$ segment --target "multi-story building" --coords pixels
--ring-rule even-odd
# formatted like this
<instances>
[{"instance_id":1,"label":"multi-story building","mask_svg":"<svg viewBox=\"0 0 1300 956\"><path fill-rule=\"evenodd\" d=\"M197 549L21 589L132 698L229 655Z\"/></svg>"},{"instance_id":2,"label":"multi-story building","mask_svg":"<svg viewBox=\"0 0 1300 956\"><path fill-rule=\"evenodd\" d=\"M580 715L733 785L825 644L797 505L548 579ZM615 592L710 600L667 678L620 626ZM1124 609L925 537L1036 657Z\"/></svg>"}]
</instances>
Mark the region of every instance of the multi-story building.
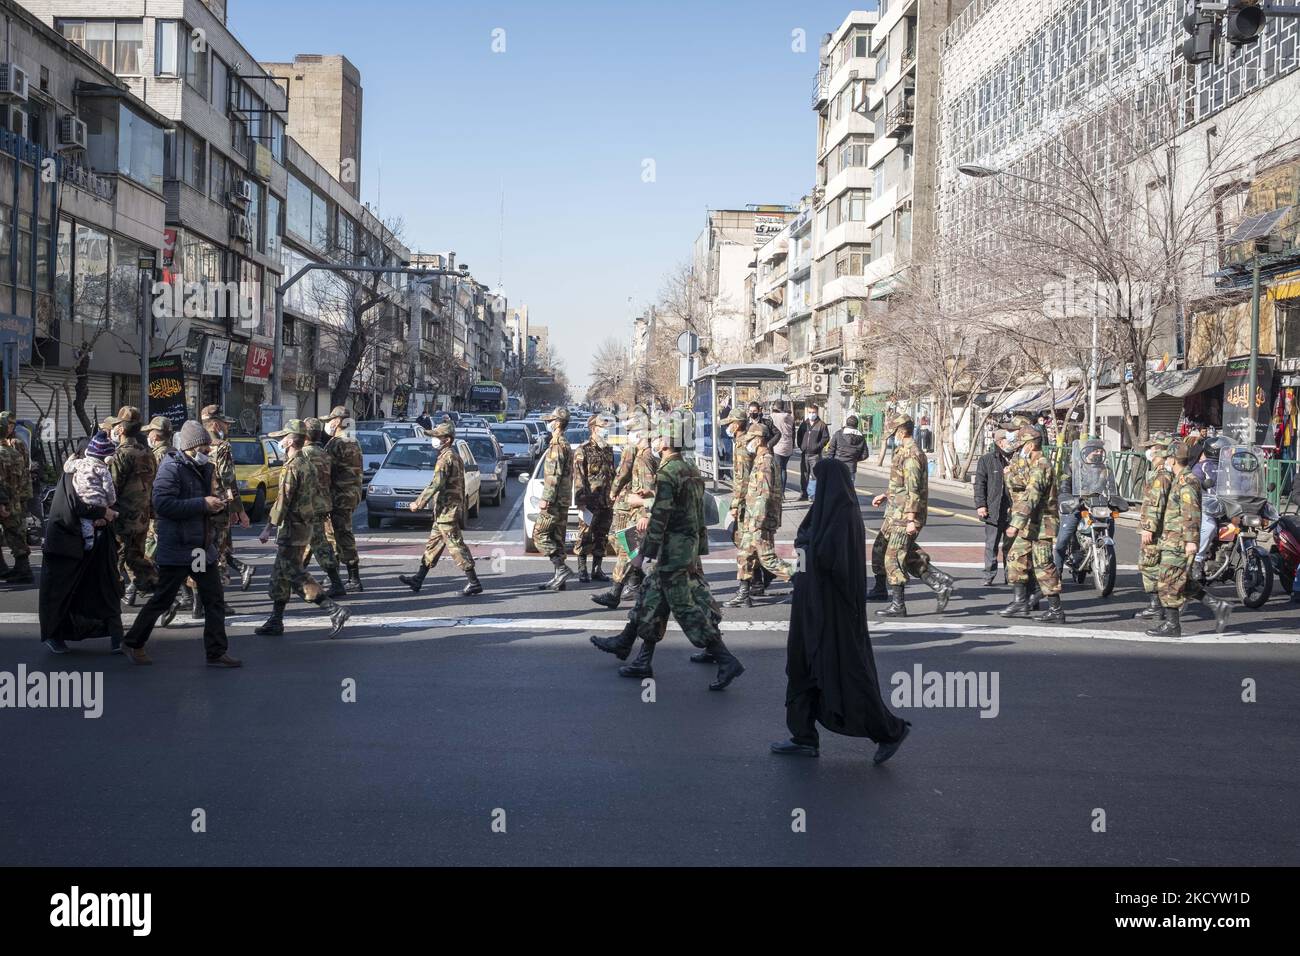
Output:
<instances>
[{"instance_id":1,"label":"multi-story building","mask_svg":"<svg viewBox=\"0 0 1300 956\"><path fill-rule=\"evenodd\" d=\"M814 307L812 284L814 205L810 196L800 201L797 214L756 252L754 275L755 302L752 335L752 360L766 364L796 362L807 357L807 331ZM792 331L800 334L798 338L792 337Z\"/></svg>"},{"instance_id":2,"label":"multi-story building","mask_svg":"<svg viewBox=\"0 0 1300 956\"><path fill-rule=\"evenodd\" d=\"M288 134L338 180L354 199L360 198L363 100L360 71L343 55L298 54L291 63L265 62L260 67L286 82L289 97Z\"/></svg>"}]
</instances>

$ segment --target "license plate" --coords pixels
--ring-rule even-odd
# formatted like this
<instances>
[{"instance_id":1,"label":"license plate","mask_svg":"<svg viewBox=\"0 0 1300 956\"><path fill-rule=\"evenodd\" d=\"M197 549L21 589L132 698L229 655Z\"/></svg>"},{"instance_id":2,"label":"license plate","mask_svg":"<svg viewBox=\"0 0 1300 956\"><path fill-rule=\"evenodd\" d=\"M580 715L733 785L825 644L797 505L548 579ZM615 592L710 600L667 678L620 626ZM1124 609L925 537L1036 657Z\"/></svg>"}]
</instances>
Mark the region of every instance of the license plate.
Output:
<instances>
[{"instance_id":1,"label":"license plate","mask_svg":"<svg viewBox=\"0 0 1300 956\"><path fill-rule=\"evenodd\" d=\"M409 507L412 502L408 500L399 500L394 502L394 508L409 509Z\"/></svg>"},{"instance_id":2,"label":"license plate","mask_svg":"<svg viewBox=\"0 0 1300 956\"><path fill-rule=\"evenodd\" d=\"M577 541L579 536L577 531L567 531L565 537L566 543L571 543Z\"/></svg>"}]
</instances>

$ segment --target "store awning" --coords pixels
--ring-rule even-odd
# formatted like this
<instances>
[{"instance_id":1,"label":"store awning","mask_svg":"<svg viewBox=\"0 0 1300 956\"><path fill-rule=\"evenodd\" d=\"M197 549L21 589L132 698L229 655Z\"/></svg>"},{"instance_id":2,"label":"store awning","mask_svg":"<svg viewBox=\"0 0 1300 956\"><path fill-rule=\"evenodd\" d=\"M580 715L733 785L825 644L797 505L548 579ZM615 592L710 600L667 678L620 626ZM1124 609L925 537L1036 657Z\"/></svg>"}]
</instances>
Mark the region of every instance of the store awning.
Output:
<instances>
[{"instance_id":1,"label":"store awning","mask_svg":"<svg viewBox=\"0 0 1300 956\"><path fill-rule=\"evenodd\" d=\"M1014 391L1004 396L991 411L998 413L1006 412L1015 406L1043 394L1047 390L1042 386L1034 386Z\"/></svg>"},{"instance_id":2,"label":"store awning","mask_svg":"<svg viewBox=\"0 0 1300 956\"><path fill-rule=\"evenodd\" d=\"M1008 411L1013 413L1036 414L1051 411L1068 409L1074 405L1084 385L1063 389L1051 389L1045 388L1037 395L1010 407Z\"/></svg>"},{"instance_id":3,"label":"store awning","mask_svg":"<svg viewBox=\"0 0 1300 956\"><path fill-rule=\"evenodd\" d=\"M1226 377L1227 365L1212 365L1184 370L1173 370L1155 373L1148 379L1148 394L1153 396L1163 394L1182 398L1208 390L1222 384Z\"/></svg>"}]
</instances>

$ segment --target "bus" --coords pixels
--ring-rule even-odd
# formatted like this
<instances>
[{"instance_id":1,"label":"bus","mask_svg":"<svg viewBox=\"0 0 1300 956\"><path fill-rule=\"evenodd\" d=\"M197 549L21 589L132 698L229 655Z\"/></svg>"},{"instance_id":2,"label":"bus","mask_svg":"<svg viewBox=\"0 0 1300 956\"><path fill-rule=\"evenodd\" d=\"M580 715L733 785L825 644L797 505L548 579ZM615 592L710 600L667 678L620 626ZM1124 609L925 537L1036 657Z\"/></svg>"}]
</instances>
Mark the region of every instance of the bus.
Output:
<instances>
[{"instance_id":1,"label":"bus","mask_svg":"<svg viewBox=\"0 0 1300 956\"><path fill-rule=\"evenodd\" d=\"M523 397L518 395L509 395L507 401L506 421L514 421L523 419L526 411Z\"/></svg>"},{"instance_id":2,"label":"bus","mask_svg":"<svg viewBox=\"0 0 1300 956\"><path fill-rule=\"evenodd\" d=\"M490 381L479 381L471 387L466 410L470 413L491 421L501 422L505 420L507 408L507 390L501 383Z\"/></svg>"}]
</instances>

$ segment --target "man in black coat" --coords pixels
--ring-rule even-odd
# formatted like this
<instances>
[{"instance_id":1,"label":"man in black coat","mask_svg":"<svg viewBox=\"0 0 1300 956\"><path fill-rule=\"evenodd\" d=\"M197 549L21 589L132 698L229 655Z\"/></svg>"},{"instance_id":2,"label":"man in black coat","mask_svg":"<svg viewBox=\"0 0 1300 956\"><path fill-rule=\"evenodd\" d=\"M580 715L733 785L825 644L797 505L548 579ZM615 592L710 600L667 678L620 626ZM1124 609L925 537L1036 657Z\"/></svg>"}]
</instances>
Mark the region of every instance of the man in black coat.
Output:
<instances>
[{"instance_id":1,"label":"man in black coat","mask_svg":"<svg viewBox=\"0 0 1300 956\"><path fill-rule=\"evenodd\" d=\"M818 406L810 404L806 407L804 419L797 428L795 439L801 454L800 472L801 486L801 501L809 500L808 487L816 466L820 461L830 439L829 430L825 422L821 420Z\"/></svg>"},{"instance_id":2,"label":"man in black coat","mask_svg":"<svg viewBox=\"0 0 1300 956\"><path fill-rule=\"evenodd\" d=\"M995 582L1000 547L1004 570L1011 542L1005 533L1010 522L1011 501L1004 479L1004 468L1010 459L1005 434L1000 428L995 434L995 445L978 460L974 488L974 501L977 514L985 524L985 543L984 556L985 586L992 586Z\"/></svg>"}]
</instances>

